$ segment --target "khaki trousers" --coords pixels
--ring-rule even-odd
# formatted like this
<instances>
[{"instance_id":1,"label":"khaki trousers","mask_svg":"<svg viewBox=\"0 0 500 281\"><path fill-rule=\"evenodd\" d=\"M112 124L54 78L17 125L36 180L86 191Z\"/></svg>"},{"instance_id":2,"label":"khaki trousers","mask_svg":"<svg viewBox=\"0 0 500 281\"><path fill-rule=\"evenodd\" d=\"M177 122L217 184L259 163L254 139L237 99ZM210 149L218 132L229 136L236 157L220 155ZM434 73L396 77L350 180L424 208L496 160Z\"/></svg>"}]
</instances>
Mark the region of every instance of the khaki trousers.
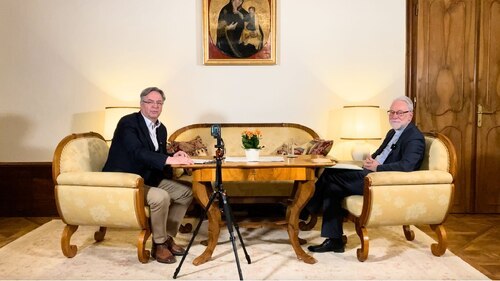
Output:
<instances>
[{"instance_id":1,"label":"khaki trousers","mask_svg":"<svg viewBox=\"0 0 500 281\"><path fill-rule=\"evenodd\" d=\"M150 208L151 230L152 228L153 241L158 244L166 241L168 236L175 237L179 229L180 225L191 202L193 197L191 188L178 182L170 180L162 180L158 186L158 187L145 186L145 202Z\"/></svg>"}]
</instances>

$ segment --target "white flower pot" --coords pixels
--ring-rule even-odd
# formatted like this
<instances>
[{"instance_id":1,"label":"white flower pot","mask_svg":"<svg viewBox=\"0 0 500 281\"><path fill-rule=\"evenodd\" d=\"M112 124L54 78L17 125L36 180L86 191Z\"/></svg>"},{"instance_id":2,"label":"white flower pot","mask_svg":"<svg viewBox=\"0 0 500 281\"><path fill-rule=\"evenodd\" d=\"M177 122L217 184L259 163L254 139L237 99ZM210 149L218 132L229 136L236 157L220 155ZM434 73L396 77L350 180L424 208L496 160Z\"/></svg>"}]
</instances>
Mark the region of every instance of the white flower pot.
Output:
<instances>
[{"instance_id":1,"label":"white flower pot","mask_svg":"<svg viewBox=\"0 0 500 281\"><path fill-rule=\"evenodd\" d=\"M247 161L250 162L255 162L259 160L259 157L260 149L245 149L245 153Z\"/></svg>"}]
</instances>

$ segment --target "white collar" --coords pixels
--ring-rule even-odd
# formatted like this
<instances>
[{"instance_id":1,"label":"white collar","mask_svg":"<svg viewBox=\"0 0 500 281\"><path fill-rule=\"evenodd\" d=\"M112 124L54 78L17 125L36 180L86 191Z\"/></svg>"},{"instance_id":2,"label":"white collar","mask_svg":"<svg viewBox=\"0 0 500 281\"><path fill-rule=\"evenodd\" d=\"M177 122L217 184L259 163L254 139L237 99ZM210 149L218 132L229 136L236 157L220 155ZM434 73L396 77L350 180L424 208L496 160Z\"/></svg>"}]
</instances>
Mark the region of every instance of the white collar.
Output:
<instances>
[{"instance_id":1,"label":"white collar","mask_svg":"<svg viewBox=\"0 0 500 281\"><path fill-rule=\"evenodd\" d=\"M145 121L148 128L149 129L156 129L161 126L161 121L159 119L154 123L149 119L142 114L142 111L141 114L143 117Z\"/></svg>"}]
</instances>

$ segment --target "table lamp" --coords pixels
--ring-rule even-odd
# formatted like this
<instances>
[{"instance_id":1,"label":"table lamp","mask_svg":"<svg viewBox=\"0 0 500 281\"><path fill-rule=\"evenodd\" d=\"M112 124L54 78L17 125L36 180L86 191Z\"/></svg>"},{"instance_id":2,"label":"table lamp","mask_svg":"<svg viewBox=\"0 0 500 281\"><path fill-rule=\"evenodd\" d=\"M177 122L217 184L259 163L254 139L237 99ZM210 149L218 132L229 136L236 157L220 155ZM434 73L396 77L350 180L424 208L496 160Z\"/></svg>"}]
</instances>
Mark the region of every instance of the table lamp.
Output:
<instances>
[{"instance_id":1,"label":"table lamp","mask_svg":"<svg viewBox=\"0 0 500 281\"><path fill-rule=\"evenodd\" d=\"M342 110L342 118L343 120L341 128L341 139L346 140L352 140L356 142L352 147L351 153L353 160L360 161L364 160L368 156L370 155L370 147L366 140L381 140L380 132L381 128L380 123L380 113L379 106L367 106L361 105L359 106L344 106Z\"/></svg>"},{"instance_id":2,"label":"table lamp","mask_svg":"<svg viewBox=\"0 0 500 281\"><path fill-rule=\"evenodd\" d=\"M128 114L139 111L139 107L131 107L122 106L118 107L105 107L105 113L104 134L103 136L107 142L111 142L115 130L118 122L122 117Z\"/></svg>"}]
</instances>

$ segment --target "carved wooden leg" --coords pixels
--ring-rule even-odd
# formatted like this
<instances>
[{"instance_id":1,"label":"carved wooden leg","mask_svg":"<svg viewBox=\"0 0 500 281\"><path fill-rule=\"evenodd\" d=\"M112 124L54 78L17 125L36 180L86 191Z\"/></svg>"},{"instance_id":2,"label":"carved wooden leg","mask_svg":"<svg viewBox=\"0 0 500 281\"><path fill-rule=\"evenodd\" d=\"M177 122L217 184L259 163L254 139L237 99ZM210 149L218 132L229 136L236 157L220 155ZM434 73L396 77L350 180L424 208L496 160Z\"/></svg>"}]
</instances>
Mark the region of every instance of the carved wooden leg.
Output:
<instances>
[{"instance_id":1,"label":"carved wooden leg","mask_svg":"<svg viewBox=\"0 0 500 281\"><path fill-rule=\"evenodd\" d=\"M316 225L318 216L316 215L318 214L310 214L309 219L310 220L306 223L305 221L300 221L299 224L299 229L303 231L308 231L312 229Z\"/></svg>"},{"instance_id":2,"label":"carved wooden leg","mask_svg":"<svg viewBox=\"0 0 500 281\"><path fill-rule=\"evenodd\" d=\"M100 227L99 230L94 233L94 237L95 241L99 242L103 240L104 240L104 238L106 233L106 229L108 228L104 227Z\"/></svg>"},{"instance_id":3,"label":"carved wooden leg","mask_svg":"<svg viewBox=\"0 0 500 281\"><path fill-rule=\"evenodd\" d=\"M403 225L403 229L405 237L407 240L408 241L413 241L415 237L415 235L413 231L411 229L409 225Z\"/></svg>"},{"instance_id":4,"label":"carved wooden leg","mask_svg":"<svg viewBox=\"0 0 500 281\"><path fill-rule=\"evenodd\" d=\"M292 205L288 207L287 212L286 221L287 219L287 228L290 241L298 259L303 261L309 264L313 264L317 262L313 257L304 252L304 251L300 245L300 242L298 237L299 229L298 219L300 211L304 206L313 194L314 190L314 181L310 180L312 181L300 182Z\"/></svg>"},{"instance_id":5,"label":"carved wooden leg","mask_svg":"<svg viewBox=\"0 0 500 281\"><path fill-rule=\"evenodd\" d=\"M447 237L445 229L443 225L439 224L440 225L430 225L431 229L437 234L438 242L431 245L431 252L436 256L440 256L444 254L447 248Z\"/></svg>"},{"instance_id":6,"label":"carved wooden leg","mask_svg":"<svg viewBox=\"0 0 500 281\"><path fill-rule=\"evenodd\" d=\"M368 256L369 248L369 239L368 234L366 228L361 226L356 222L355 226L358 237L359 236L361 244L361 248L357 248L357 257L360 262L362 262L366 260Z\"/></svg>"},{"instance_id":7,"label":"carved wooden leg","mask_svg":"<svg viewBox=\"0 0 500 281\"><path fill-rule=\"evenodd\" d=\"M151 234L151 232L149 228L145 229L143 229L139 234L137 244L138 258L141 263L147 263L149 260L150 255L150 251L145 248L147 240Z\"/></svg>"},{"instance_id":8,"label":"carved wooden leg","mask_svg":"<svg viewBox=\"0 0 500 281\"><path fill-rule=\"evenodd\" d=\"M65 257L71 258L75 256L77 252L77 246L75 245L70 245L70 241L71 237L76 230L78 229L78 225L66 225L63 231L61 239L61 248L63 253Z\"/></svg>"},{"instance_id":9,"label":"carved wooden leg","mask_svg":"<svg viewBox=\"0 0 500 281\"><path fill-rule=\"evenodd\" d=\"M220 211L216 208L213 202L207 213L209 225L208 226L208 241L207 246L202 254L193 260L193 265L199 265L204 263L208 261L212 256L214 250L218 241L220 230L221 215ZM208 204L209 200L208 190L205 185L199 182L193 180L192 184L194 197L205 209ZM193 178L196 178L195 173L202 171L197 169L193 174Z\"/></svg>"}]
</instances>

